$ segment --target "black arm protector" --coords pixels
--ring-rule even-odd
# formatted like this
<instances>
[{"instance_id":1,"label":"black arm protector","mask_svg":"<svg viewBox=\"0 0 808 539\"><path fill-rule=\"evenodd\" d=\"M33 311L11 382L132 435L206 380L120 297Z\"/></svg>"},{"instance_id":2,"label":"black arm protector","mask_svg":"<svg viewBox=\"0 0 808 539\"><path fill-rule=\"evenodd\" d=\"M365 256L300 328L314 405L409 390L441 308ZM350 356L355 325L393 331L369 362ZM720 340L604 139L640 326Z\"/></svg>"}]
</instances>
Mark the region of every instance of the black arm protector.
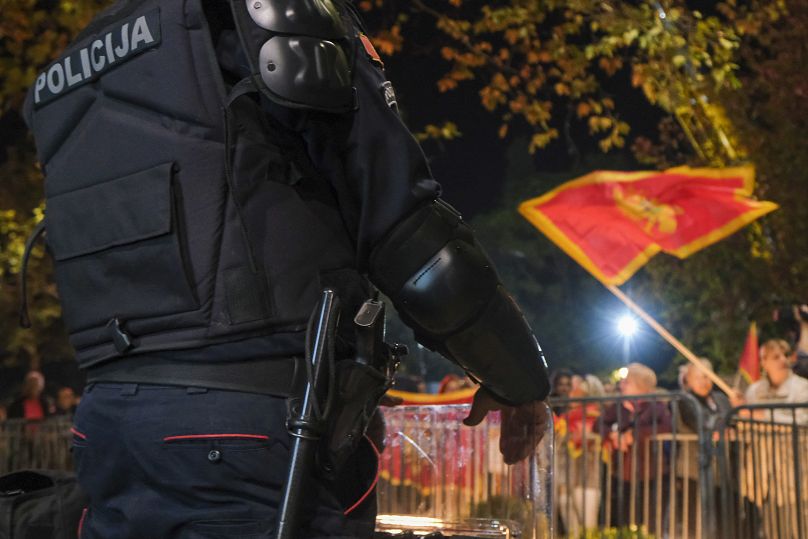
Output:
<instances>
[{"instance_id":1,"label":"black arm protector","mask_svg":"<svg viewBox=\"0 0 808 539\"><path fill-rule=\"evenodd\" d=\"M544 399L550 391L545 362L540 348L520 309L501 284L491 261L475 239L472 231L452 208L439 200L423 207L398 224L374 250L370 259L370 278L393 302L404 322L413 329L419 342L441 353L458 364L498 398L510 404L515 404Z\"/></svg>"}]
</instances>

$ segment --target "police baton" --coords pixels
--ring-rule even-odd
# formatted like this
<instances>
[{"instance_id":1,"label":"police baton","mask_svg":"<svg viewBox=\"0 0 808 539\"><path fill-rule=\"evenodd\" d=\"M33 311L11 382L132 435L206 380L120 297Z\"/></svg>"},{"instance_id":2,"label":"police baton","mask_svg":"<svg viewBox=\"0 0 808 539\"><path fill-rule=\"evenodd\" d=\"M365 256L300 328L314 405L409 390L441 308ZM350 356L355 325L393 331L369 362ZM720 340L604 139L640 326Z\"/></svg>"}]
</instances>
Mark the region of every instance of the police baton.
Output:
<instances>
[{"instance_id":1,"label":"police baton","mask_svg":"<svg viewBox=\"0 0 808 539\"><path fill-rule=\"evenodd\" d=\"M300 530L300 521L305 483L314 469L314 458L328 406L323 407L329 388L329 380L334 377L334 372L327 372L334 367L326 364L326 359L333 359L333 349L338 313L338 299L332 290L325 288L313 316L317 318L314 327L310 324L306 339L306 363L307 381L302 400L298 408L291 410L287 425L289 432L293 438L288 473L279 510L276 539L294 539Z\"/></svg>"}]
</instances>

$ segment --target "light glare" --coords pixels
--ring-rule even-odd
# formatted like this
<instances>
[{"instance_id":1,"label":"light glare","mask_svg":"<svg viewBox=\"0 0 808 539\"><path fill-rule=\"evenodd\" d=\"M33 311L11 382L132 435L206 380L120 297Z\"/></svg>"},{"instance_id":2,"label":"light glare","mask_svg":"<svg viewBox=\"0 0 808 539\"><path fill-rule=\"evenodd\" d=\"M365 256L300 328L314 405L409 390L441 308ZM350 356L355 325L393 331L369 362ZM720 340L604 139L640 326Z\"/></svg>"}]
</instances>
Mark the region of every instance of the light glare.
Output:
<instances>
[{"instance_id":1,"label":"light glare","mask_svg":"<svg viewBox=\"0 0 808 539\"><path fill-rule=\"evenodd\" d=\"M636 332L638 328L636 319L628 315L624 315L618 320L617 327L618 332L623 336L627 338L632 336Z\"/></svg>"}]
</instances>

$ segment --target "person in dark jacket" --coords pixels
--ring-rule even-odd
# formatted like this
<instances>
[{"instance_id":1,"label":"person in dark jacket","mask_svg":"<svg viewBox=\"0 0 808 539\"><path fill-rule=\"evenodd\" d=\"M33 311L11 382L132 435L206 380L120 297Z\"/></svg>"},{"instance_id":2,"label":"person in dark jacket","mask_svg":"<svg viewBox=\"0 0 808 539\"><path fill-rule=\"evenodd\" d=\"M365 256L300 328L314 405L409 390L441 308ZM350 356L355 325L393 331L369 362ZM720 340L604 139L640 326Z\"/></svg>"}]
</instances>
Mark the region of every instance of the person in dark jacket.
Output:
<instances>
[{"instance_id":1,"label":"person in dark jacket","mask_svg":"<svg viewBox=\"0 0 808 539\"><path fill-rule=\"evenodd\" d=\"M444 201L421 150L399 116L396 93L352 3L346 0L294 0L287 2L229 0L118 0L93 20L59 58L39 73L27 99L26 114L45 175L47 240L53 256L65 323L88 384L75 417L74 448L79 480L91 498L80 539L123 537L269 537L274 530L292 442L285 426L296 399L310 316L324 288L335 292L342 310L333 354L337 373L368 371L357 359L355 315L381 292L389 298L421 343L457 363L481 384L465 424L476 425L493 409L504 414L500 446L507 463L517 462L532 453L546 422L547 369L534 335L462 216ZM368 537L372 532L376 504L370 490L375 472L373 451L359 429L351 459L334 470L321 466L309 476L299 537ZM371 392L347 396L372 408Z\"/></svg>"},{"instance_id":2,"label":"person in dark jacket","mask_svg":"<svg viewBox=\"0 0 808 539\"><path fill-rule=\"evenodd\" d=\"M611 525L619 527L644 523L650 531L659 530L662 523L655 511L646 512L646 495L655 500L660 490L664 506L667 502L668 467L667 456L657 457L663 446L654 441L654 435L671 432L671 413L666 403L646 396L658 392L656 374L648 367L639 363L632 363L627 366L627 374L620 382L621 396L627 398L606 409L599 423L604 443L612 449L609 456L612 478ZM643 517L649 515L648 521Z\"/></svg>"},{"instance_id":3,"label":"person in dark jacket","mask_svg":"<svg viewBox=\"0 0 808 539\"><path fill-rule=\"evenodd\" d=\"M687 363L683 368L682 375L682 388L693 397L698 405L698 409L694 408L690 400L682 400L680 407L681 419L683 424L690 432L698 433L698 414L702 419L702 430L704 434L711 438L714 430L718 426L720 421L732 407L731 398L721 391L716 389L711 379L699 369L691 363ZM711 362L705 358L701 358L702 362L709 370L713 370ZM738 405L742 401L733 395L732 400Z\"/></svg>"}]
</instances>

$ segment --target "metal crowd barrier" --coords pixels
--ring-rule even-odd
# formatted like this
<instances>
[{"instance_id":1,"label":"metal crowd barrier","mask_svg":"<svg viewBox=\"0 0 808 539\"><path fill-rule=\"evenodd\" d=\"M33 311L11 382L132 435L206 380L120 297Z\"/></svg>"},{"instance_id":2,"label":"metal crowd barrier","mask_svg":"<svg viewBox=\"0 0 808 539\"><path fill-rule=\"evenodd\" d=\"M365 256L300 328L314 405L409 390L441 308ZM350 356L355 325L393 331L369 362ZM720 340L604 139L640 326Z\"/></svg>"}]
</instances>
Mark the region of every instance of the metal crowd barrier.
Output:
<instances>
[{"instance_id":1,"label":"metal crowd barrier","mask_svg":"<svg viewBox=\"0 0 808 539\"><path fill-rule=\"evenodd\" d=\"M552 400L551 404L556 412L555 483L555 527L558 537L574 538L596 536L608 529L618 537L706 538L713 532L717 473L710 459L710 433L704 429L704 419L694 398L685 393L661 393L632 397L612 396L608 397ZM695 429L684 428L680 415L682 406L689 406Z\"/></svg>"},{"instance_id":2,"label":"metal crowd barrier","mask_svg":"<svg viewBox=\"0 0 808 539\"><path fill-rule=\"evenodd\" d=\"M722 426L717 458L721 468L721 507L722 523L718 530L723 538L754 538L801 539L808 538L808 403L771 405L746 405L732 410L726 417Z\"/></svg>"},{"instance_id":3,"label":"metal crowd barrier","mask_svg":"<svg viewBox=\"0 0 808 539\"><path fill-rule=\"evenodd\" d=\"M468 413L470 405L433 405L429 406L401 406L383 409L386 428L385 446L380 459L380 478L377 488L378 509L377 530L393 533L411 532L421 535L438 530L447 536L537 539L552 537L551 502L553 433L551 423L532 457L516 465L505 465L499 450L500 414L490 414L482 424L472 428L463 426L461 422Z\"/></svg>"},{"instance_id":4,"label":"metal crowd barrier","mask_svg":"<svg viewBox=\"0 0 808 539\"><path fill-rule=\"evenodd\" d=\"M380 477L377 488L379 515L378 530L392 533L411 531L421 535L438 529L446 535L507 539L556 537L619 537L759 539L808 539L808 404L748 405L733 410L709 432L695 400L685 393L671 393L639 396L551 400L555 412L555 431L547 433L532 459L514 466L505 466L498 449L500 422L495 414L475 429L461 426L469 405L406 406L384 409L387 434L380 462ZM59 417L37 422L10 420L0 423L0 474L31 468L72 469L70 418ZM690 407L696 429L685 429L680 418L684 406Z\"/></svg>"},{"instance_id":5,"label":"metal crowd barrier","mask_svg":"<svg viewBox=\"0 0 808 539\"><path fill-rule=\"evenodd\" d=\"M4 474L25 469L49 469L68 470L72 469L72 460L70 452L71 442L71 419L66 416L57 416L41 421L30 421L19 419L13 419L0 422L0 474Z\"/></svg>"}]
</instances>

